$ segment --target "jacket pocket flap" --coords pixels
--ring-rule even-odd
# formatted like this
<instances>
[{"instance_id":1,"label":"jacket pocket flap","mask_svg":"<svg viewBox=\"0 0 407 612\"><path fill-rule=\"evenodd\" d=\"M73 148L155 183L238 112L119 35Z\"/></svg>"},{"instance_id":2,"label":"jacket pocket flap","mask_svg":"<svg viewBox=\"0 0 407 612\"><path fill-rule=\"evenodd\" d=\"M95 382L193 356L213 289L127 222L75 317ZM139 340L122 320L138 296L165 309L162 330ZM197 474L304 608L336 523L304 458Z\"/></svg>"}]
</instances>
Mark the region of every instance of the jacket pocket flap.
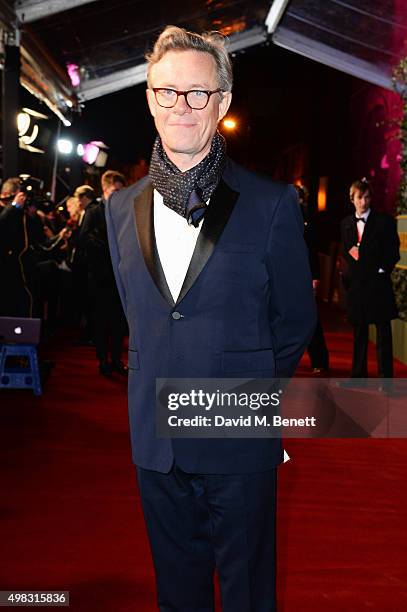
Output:
<instances>
[{"instance_id":1,"label":"jacket pocket flap","mask_svg":"<svg viewBox=\"0 0 407 612\"><path fill-rule=\"evenodd\" d=\"M224 352L222 356L222 369L226 372L231 372L265 370L275 370L275 361L273 349L262 349L264 350L250 351L242 351Z\"/></svg>"},{"instance_id":2,"label":"jacket pocket flap","mask_svg":"<svg viewBox=\"0 0 407 612\"><path fill-rule=\"evenodd\" d=\"M129 369L133 369L137 370L140 368L138 351L130 349L129 348L128 355L128 365Z\"/></svg>"}]
</instances>

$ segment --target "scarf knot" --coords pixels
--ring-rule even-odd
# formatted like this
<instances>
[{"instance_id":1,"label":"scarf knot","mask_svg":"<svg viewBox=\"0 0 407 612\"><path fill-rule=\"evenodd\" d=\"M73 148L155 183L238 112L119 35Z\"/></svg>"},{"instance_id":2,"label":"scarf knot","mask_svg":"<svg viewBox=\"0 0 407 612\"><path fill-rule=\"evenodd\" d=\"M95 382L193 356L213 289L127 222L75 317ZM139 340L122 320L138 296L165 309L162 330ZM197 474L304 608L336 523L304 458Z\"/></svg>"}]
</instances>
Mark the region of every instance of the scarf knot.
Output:
<instances>
[{"instance_id":1,"label":"scarf knot","mask_svg":"<svg viewBox=\"0 0 407 612\"><path fill-rule=\"evenodd\" d=\"M211 148L208 154L199 164L184 172L178 169L170 160L164 150L160 137L158 136L154 145L150 164L149 175L154 188L162 195L164 204L186 219L188 223L197 226L204 215L207 207L206 202L210 199L218 184L223 173L226 161L226 141L220 133L216 132L211 144Z\"/></svg>"}]
</instances>

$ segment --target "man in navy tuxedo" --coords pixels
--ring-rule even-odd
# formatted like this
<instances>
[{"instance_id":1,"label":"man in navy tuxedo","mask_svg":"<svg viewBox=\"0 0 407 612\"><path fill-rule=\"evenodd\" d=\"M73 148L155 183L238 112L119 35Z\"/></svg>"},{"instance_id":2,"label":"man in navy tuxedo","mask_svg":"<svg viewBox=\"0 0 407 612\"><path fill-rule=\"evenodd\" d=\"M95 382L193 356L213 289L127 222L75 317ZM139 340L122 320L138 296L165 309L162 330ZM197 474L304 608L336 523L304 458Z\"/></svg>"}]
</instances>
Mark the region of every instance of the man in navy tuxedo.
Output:
<instances>
[{"instance_id":1,"label":"man in navy tuxedo","mask_svg":"<svg viewBox=\"0 0 407 612\"><path fill-rule=\"evenodd\" d=\"M314 302L301 214L294 188L253 174L229 160L217 124L225 115L231 102L232 70L223 39L218 35L200 35L170 26L160 35L149 58L147 100L158 131L148 177L110 197L107 207L107 222L114 272L129 325L129 415L133 454L156 574L159 611L164 612L214 612L213 581L215 568L219 576L223 612L270 612L275 610L275 549L276 467L284 460L280 439L159 439L155 432L155 378L254 378L291 377L315 326Z\"/></svg>"}]
</instances>

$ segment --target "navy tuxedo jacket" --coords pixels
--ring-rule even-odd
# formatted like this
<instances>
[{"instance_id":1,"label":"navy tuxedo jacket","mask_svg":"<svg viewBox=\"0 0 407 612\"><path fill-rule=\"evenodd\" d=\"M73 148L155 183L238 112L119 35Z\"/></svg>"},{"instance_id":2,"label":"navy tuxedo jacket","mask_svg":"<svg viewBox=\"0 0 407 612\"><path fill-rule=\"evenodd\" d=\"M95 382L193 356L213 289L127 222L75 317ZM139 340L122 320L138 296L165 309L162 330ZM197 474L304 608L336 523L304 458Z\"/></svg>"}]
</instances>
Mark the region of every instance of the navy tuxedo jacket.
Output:
<instances>
[{"instance_id":1,"label":"navy tuxedo jacket","mask_svg":"<svg viewBox=\"0 0 407 612\"><path fill-rule=\"evenodd\" d=\"M291 377L315 328L315 309L307 251L303 237L303 222L294 188L256 175L228 160L222 179L211 198L182 289L176 303L172 299L159 259L154 237L153 188L148 177L110 197L106 212L109 241L114 272L129 327L129 385L128 392L130 427L134 462L142 468L168 473L174 462L187 473L247 473L271 469L283 460L281 440L272 439L158 439L155 433L155 378L256 378Z\"/></svg>"}]
</instances>

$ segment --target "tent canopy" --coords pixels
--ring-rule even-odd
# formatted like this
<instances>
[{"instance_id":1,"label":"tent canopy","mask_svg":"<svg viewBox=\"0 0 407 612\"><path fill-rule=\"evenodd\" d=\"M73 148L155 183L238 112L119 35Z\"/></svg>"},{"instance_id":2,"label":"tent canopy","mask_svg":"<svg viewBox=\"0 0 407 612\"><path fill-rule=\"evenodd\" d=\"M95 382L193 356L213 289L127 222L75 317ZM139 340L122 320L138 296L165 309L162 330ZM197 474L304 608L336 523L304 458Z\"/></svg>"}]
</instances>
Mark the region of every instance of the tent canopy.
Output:
<instances>
[{"instance_id":1,"label":"tent canopy","mask_svg":"<svg viewBox=\"0 0 407 612\"><path fill-rule=\"evenodd\" d=\"M407 50L407 3L403 0L282 0L176 0L159 0L18 0L11 2L0 1L0 19L5 30L11 33L17 24L21 33L22 57L22 80L24 85L47 102L51 108L65 116L77 102L89 100L145 81L145 54L151 47L159 32L168 24L178 25L196 31L219 30L230 38L230 51L234 52L265 41L269 37L275 44L383 87L391 88L391 70ZM81 81L76 88L68 76L68 64Z\"/></svg>"}]
</instances>

